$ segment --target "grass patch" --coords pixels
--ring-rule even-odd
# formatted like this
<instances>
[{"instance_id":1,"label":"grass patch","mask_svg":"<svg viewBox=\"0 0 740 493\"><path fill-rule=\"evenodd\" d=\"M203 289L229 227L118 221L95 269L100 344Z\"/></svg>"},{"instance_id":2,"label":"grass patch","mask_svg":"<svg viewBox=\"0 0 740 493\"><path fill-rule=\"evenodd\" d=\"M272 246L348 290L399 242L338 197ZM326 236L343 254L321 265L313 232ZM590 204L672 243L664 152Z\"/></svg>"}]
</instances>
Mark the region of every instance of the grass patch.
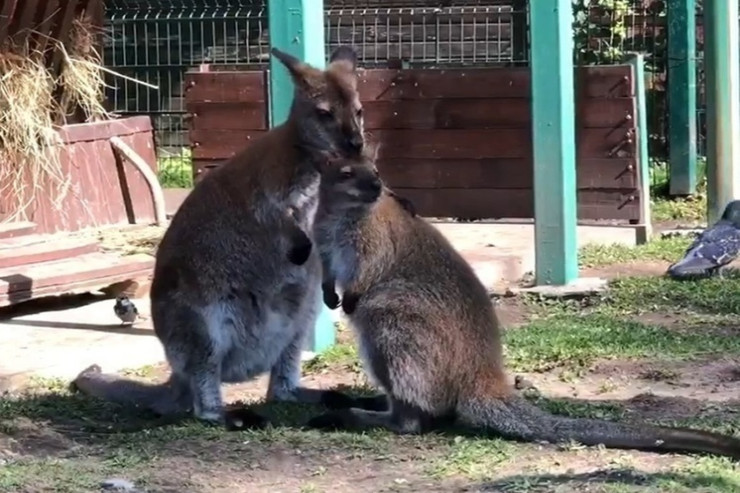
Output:
<instances>
[{"instance_id":1,"label":"grass patch","mask_svg":"<svg viewBox=\"0 0 740 493\"><path fill-rule=\"evenodd\" d=\"M181 153L175 155L158 157L158 176L160 183L163 188L191 188L193 185L193 172L191 152L189 148L183 148Z\"/></svg>"},{"instance_id":2,"label":"grass patch","mask_svg":"<svg viewBox=\"0 0 740 493\"><path fill-rule=\"evenodd\" d=\"M733 338L726 337L726 333L712 335L710 331L695 332L681 332L669 328L654 326L623 319L619 316L602 313L593 313L585 316L566 314L540 319L506 333L505 337L507 365L514 371L545 371L558 367L574 369L588 367L598 358L641 358L682 359L715 353L740 354L740 344Z\"/></svg>"},{"instance_id":3,"label":"grass patch","mask_svg":"<svg viewBox=\"0 0 740 493\"><path fill-rule=\"evenodd\" d=\"M659 261L674 262L682 257L693 238L688 236L673 236L662 238L657 238L647 243L635 246L616 244L609 245L589 244L583 246L579 251L579 264L583 267L594 267L639 261Z\"/></svg>"},{"instance_id":4,"label":"grass patch","mask_svg":"<svg viewBox=\"0 0 740 493\"><path fill-rule=\"evenodd\" d=\"M611 288L604 307L623 311L636 313L661 309L669 310L673 312L686 311L698 312L699 315L735 315L740 312L740 274L730 271L722 277L717 277L692 281L677 281L664 277L632 277L616 279L610 284Z\"/></svg>"}]
</instances>

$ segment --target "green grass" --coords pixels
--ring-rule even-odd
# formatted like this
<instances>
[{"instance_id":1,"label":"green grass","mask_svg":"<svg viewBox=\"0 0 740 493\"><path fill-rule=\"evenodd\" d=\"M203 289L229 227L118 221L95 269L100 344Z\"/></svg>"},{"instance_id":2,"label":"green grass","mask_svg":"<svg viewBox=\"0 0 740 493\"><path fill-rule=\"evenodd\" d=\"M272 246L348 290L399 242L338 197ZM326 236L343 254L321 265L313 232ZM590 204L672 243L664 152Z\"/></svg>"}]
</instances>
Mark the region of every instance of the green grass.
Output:
<instances>
[{"instance_id":1,"label":"green grass","mask_svg":"<svg viewBox=\"0 0 740 493\"><path fill-rule=\"evenodd\" d=\"M688 236L675 236L663 238L657 238L647 243L635 246L631 246L619 244L604 245L596 244L586 244L579 251L579 264L583 267L595 267L637 261L651 261L655 260L673 262L681 258L684 254L686 249L691 242L693 237Z\"/></svg>"},{"instance_id":2,"label":"green grass","mask_svg":"<svg viewBox=\"0 0 740 493\"><path fill-rule=\"evenodd\" d=\"M158 176L160 183L163 188L189 188L193 186L193 173L191 151L187 148L183 148L181 154L169 156L163 156L158 159Z\"/></svg>"}]
</instances>

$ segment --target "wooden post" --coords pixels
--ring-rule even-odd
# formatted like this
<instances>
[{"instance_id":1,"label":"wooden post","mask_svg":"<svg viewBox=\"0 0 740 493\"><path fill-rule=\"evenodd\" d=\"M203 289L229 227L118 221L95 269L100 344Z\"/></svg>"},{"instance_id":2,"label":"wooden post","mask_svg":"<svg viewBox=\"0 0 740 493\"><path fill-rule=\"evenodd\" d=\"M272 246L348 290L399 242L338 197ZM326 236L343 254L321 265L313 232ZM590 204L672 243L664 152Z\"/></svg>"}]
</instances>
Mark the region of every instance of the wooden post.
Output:
<instances>
[{"instance_id":1,"label":"wooden post","mask_svg":"<svg viewBox=\"0 0 740 493\"><path fill-rule=\"evenodd\" d=\"M740 92L738 18L738 1L711 1L704 4L706 97L707 101L707 150L708 220L711 224L720 217L727 203L740 197L740 148L737 139L740 134Z\"/></svg>"},{"instance_id":2,"label":"wooden post","mask_svg":"<svg viewBox=\"0 0 740 493\"><path fill-rule=\"evenodd\" d=\"M696 162L697 158L696 89L696 41L695 0L669 0L667 11L668 37L668 93L670 188L670 195L689 195L696 193L697 177Z\"/></svg>"},{"instance_id":3,"label":"wooden post","mask_svg":"<svg viewBox=\"0 0 740 493\"><path fill-rule=\"evenodd\" d=\"M573 38L571 0L530 1L531 76L534 164L535 256L536 284L566 285L578 278L577 246L577 213L575 149Z\"/></svg>"},{"instance_id":4,"label":"wooden post","mask_svg":"<svg viewBox=\"0 0 740 493\"><path fill-rule=\"evenodd\" d=\"M270 35L270 45L295 56L307 63L322 69L326 64L324 33L324 9L322 0L268 0L268 27ZM271 126L279 125L287 119L292 102L294 89L293 84L287 71L275 58L271 56L269 80L269 120ZM335 331L331 314L319 297L320 311L316 325L307 342L307 350L315 352L322 352L335 343Z\"/></svg>"}]
</instances>

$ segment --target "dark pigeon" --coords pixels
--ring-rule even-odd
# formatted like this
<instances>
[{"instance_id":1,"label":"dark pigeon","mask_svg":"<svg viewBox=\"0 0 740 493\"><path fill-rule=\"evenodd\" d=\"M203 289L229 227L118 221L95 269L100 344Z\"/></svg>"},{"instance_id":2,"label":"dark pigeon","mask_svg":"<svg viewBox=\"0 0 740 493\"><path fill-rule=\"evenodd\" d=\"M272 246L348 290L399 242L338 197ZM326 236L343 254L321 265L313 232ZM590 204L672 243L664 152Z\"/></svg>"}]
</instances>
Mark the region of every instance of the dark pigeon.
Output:
<instances>
[{"instance_id":1,"label":"dark pigeon","mask_svg":"<svg viewBox=\"0 0 740 493\"><path fill-rule=\"evenodd\" d=\"M740 199L731 202L726 206L722 216L717 222L703 231L688 248L683 258L669 267L667 272L670 277L678 279L710 276L718 272L720 268L730 263L737 258L740 253Z\"/></svg>"},{"instance_id":2,"label":"dark pigeon","mask_svg":"<svg viewBox=\"0 0 740 493\"><path fill-rule=\"evenodd\" d=\"M138 317L138 310L131 300L126 296L119 296L116 300L114 307L114 311L123 324L132 324Z\"/></svg>"}]
</instances>

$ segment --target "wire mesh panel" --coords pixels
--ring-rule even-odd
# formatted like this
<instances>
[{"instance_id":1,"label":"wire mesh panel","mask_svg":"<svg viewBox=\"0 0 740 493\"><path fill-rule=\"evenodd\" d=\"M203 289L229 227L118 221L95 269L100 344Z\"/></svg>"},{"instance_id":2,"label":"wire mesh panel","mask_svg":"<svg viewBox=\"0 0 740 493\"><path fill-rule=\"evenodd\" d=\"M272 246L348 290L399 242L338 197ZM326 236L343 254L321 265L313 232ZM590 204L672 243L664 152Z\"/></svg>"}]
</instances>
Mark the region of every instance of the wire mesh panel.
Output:
<instances>
[{"instance_id":1,"label":"wire mesh panel","mask_svg":"<svg viewBox=\"0 0 740 493\"><path fill-rule=\"evenodd\" d=\"M125 77L109 76L107 96L115 112L122 114L146 114L152 116L160 158L160 176L165 186L190 186L193 180L188 160L187 121L183 103L183 78L187 70L200 64L263 64L268 60L267 15L263 0L165 0L129 1L115 0L106 3L107 33L104 54L106 66Z\"/></svg>"},{"instance_id":2,"label":"wire mesh panel","mask_svg":"<svg viewBox=\"0 0 740 493\"><path fill-rule=\"evenodd\" d=\"M527 2L506 0L443 2L406 1L402 2L363 1L354 2L344 1L333 2L326 15L326 31L327 53L340 44L351 44L357 48L363 66L372 68L392 65L422 67L498 66L527 63ZM352 4L383 4L383 7L348 7ZM390 4L404 5L390 8Z\"/></svg>"}]
</instances>

